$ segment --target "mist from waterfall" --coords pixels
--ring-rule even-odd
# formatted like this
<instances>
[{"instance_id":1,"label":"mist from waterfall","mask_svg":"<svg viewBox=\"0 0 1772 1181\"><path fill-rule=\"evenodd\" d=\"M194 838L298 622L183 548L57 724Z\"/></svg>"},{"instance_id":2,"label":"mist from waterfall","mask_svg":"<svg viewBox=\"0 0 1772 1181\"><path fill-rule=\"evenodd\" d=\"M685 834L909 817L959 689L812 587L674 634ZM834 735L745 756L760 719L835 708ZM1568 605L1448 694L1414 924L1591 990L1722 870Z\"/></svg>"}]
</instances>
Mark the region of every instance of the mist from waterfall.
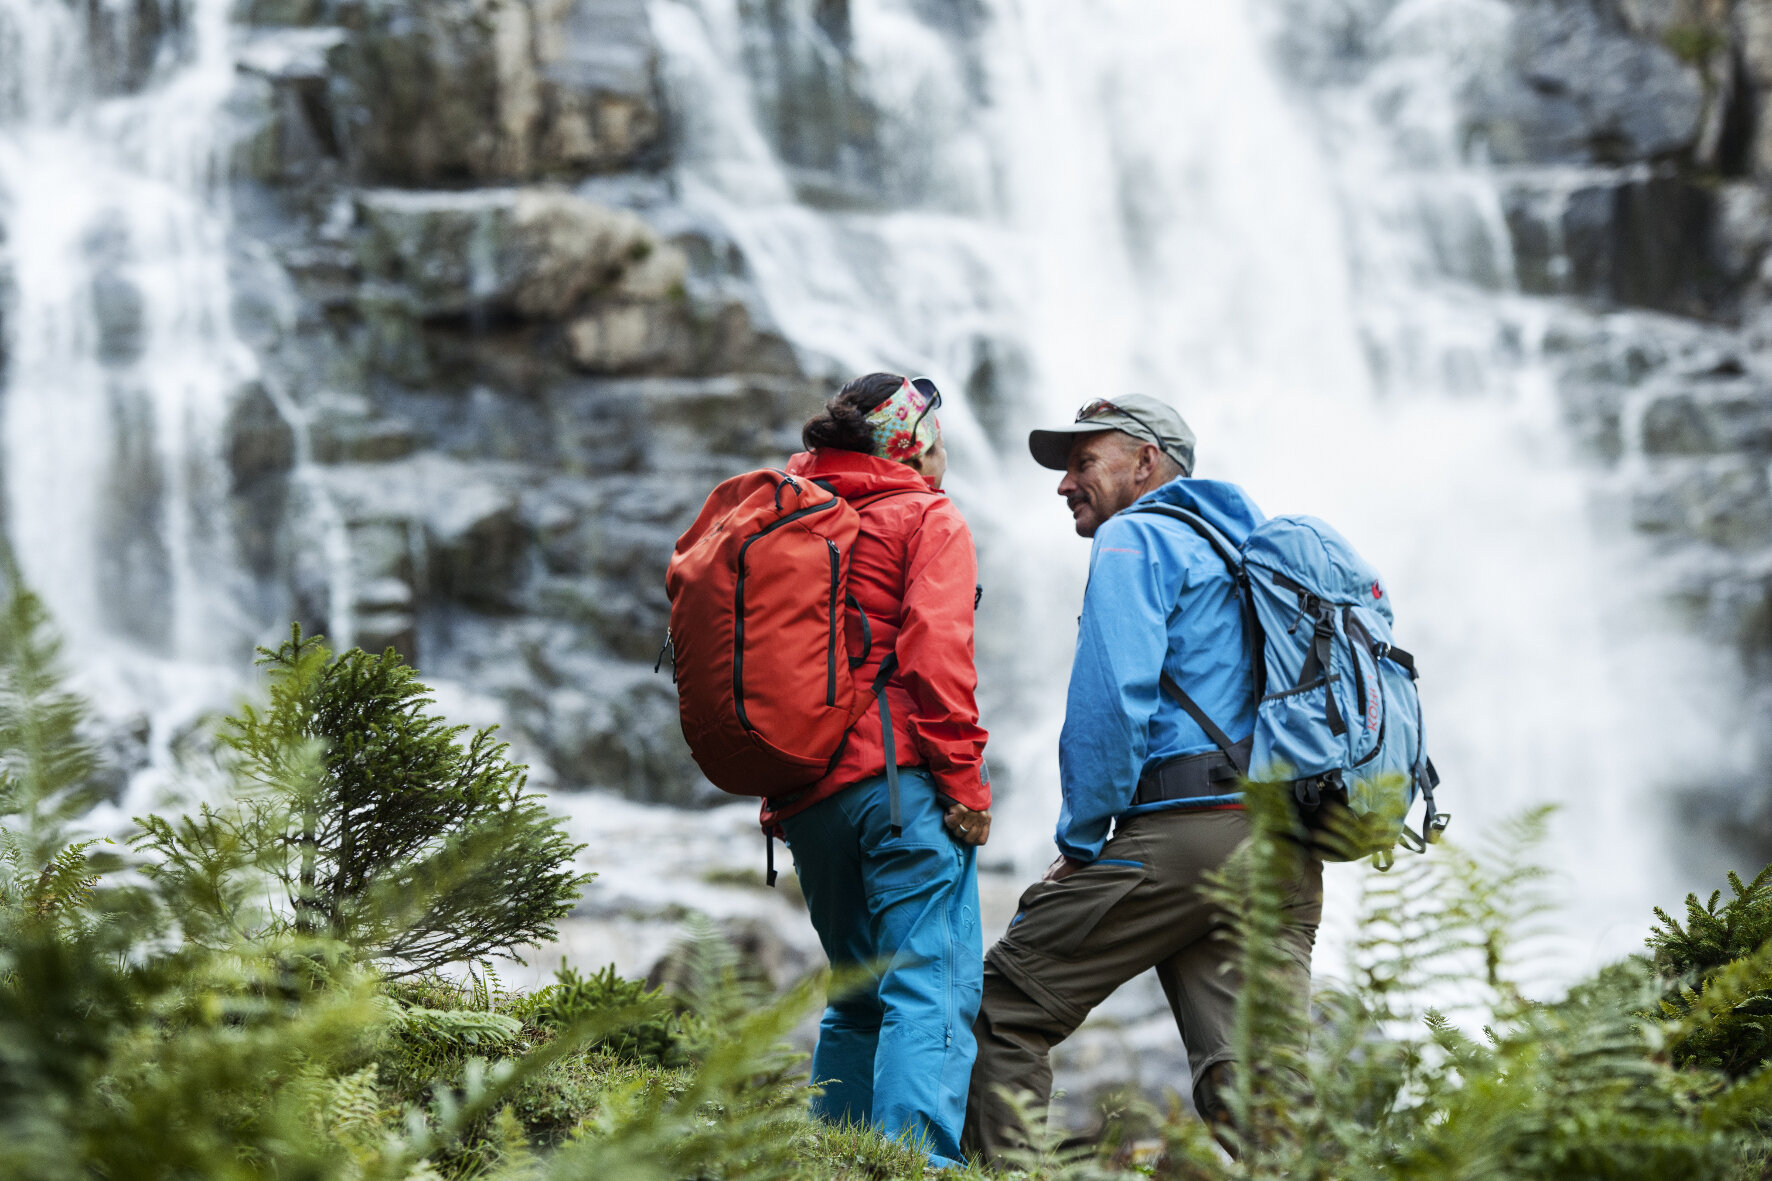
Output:
<instances>
[{"instance_id":1,"label":"mist from waterfall","mask_svg":"<svg viewBox=\"0 0 1772 1181\"><path fill-rule=\"evenodd\" d=\"M1733 673L1727 661L1663 621L1634 543L1594 524L1591 479L1567 441L1539 349L1547 307L1517 294L1494 179L1458 151L1454 99L1459 83L1498 55L1508 11L1498 0L1427 0L1396 5L1379 26L1363 72L1310 90L1289 83L1277 32L1298 40L1299 8L1255 0L1184 6L1161 0L998 0L953 9L938 29L912 0L856 0L845 30L819 24L810 4L780 6L803 60L784 60L738 0L654 0L651 11L683 137L677 179L684 204L731 235L771 313L808 361L833 377L880 368L933 375L945 390L951 490L977 532L986 586L980 633L982 700L1000 782L996 835L985 859L1028 876L1047 860L1057 807L1056 740L1087 550L1022 441L1030 424L1067 420L1085 400L1134 390L1171 399L1199 432L1200 475L1241 482L1268 513L1307 512L1333 520L1389 577L1398 607L1398 640L1420 658L1429 737L1458 839L1472 839L1541 801L1563 805L1546 856L1560 875L1571 941L1554 976L1638 949L1652 908L1685 888L1668 840L1665 788L1732 767ZM792 134L793 86L839 78L874 119L870 154L835 152L810 172ZM1330 873L1331 910L1348 876ZM843 36L852 70L834 66Z\"/></svg>"}]
</instances>

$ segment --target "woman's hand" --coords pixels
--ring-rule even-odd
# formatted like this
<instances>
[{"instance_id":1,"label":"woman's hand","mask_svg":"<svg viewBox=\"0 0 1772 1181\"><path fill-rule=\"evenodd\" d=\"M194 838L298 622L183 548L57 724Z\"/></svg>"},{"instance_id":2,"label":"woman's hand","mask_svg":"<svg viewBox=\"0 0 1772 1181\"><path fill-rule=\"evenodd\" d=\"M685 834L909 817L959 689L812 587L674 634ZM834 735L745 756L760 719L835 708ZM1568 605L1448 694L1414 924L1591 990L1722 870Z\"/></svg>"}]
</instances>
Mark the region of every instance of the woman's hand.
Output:
<instances>
[{"instance_id":1,"label":"woman's hand","mask_svg":"<svg viewBox=\"0 0 1772 1181\"><path fill-rule=\"evenodd\" d=\"M973 846L983 846L988 840L991 824L990 810L976 811L956 803L950 806L944 814L944 825L957 840Z\"/></svg>"}]
</instances>

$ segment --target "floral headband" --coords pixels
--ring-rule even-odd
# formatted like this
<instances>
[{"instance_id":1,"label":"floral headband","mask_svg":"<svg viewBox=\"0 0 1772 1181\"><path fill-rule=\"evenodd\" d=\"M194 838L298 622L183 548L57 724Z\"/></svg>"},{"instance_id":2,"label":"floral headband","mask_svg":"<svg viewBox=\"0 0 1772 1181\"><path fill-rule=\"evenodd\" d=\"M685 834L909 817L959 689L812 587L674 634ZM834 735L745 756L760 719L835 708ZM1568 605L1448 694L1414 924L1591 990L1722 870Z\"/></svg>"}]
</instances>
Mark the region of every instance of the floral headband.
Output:
<instances>
[{"instance_id":1,"label":"floral headband","mask_svg":"<svg viewBox=\"0 0 1772 1181\"><path fill-rule=\"evenodd\" d=\"M941 395L930 378L905 379L899 389L866 416L873 438L873 454L895 461L911 460L923 454L940 439L939 423L931 414L941 403Z\"/></svg>"}]
</instances>

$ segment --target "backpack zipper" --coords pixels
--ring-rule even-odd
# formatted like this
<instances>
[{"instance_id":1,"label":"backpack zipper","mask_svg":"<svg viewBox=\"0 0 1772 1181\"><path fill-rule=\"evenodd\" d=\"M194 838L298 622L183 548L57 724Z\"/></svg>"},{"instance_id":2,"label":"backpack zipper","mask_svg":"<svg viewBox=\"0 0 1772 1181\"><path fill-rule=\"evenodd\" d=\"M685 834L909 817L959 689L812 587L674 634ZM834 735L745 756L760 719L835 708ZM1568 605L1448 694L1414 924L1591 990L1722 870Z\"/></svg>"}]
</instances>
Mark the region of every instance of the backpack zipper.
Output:
<instances>
[{"instance_id":1,"label":"backpack zipper","mask_svg":"<svg viewBox=\"0 0 1772 1181\"><path fill-rule=\"evenodd\" d=\"M826 538L830 559L829 634L827 653L827 705L835 707L836 675L836 659L838 628L838 598L840 571L840 556L838 548L832 540Z\"/></svg>"},{"instance_id":2,"label":"backpack zipper","mask_svg":"<svg viewBox=\"0 0 1772 1181\"><path fill-rule=\"evenodd\" d=\"M796 510L758 531L741 544L738 555L738 576L735 589L735 619L733 685L734 706L741 725L748 731L755 729L748 720L744 704L743 676L744 634L745 617L744 606L744 591L747 572L745 561L749 547L770 532L807 515L832 508L840 502L835 497L821 503Z\"/></svg>"}]
</instances>

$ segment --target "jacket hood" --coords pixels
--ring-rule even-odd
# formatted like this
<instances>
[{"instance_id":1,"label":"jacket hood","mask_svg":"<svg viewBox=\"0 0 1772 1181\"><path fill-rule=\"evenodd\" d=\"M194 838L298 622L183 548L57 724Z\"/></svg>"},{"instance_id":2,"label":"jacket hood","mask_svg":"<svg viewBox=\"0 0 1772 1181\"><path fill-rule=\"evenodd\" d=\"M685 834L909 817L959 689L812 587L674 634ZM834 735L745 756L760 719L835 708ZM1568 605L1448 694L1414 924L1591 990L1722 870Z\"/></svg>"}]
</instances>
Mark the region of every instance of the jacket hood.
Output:
<instances>
[{"instance_id":1,"label":"jacket hood","mask_svg":"<svg viewBox=\"0 0 1772 1181\"><path fill-rule=\"evenodd\" d=\"M1222 532L1234 545L1241 547L1251 532L1265 521L1265 516L1240 486L1224 481L1179 477L1144 495L1124 512L1143 504L1162 503L1194 512Z\"/></svg>"},{"instance_id":2,"label":"jacket hood","mask_svg":"<svg viewBox=\"0 0 1772 1181\"><path fill-rule=\"evenodd\" d=\"M864 453L828 448L794 454L787 466L787 474L827 482L836 494L848 499L890 491L907 490L934 492L922 475L906 465Z\"/></svg>"}]
</instances>

